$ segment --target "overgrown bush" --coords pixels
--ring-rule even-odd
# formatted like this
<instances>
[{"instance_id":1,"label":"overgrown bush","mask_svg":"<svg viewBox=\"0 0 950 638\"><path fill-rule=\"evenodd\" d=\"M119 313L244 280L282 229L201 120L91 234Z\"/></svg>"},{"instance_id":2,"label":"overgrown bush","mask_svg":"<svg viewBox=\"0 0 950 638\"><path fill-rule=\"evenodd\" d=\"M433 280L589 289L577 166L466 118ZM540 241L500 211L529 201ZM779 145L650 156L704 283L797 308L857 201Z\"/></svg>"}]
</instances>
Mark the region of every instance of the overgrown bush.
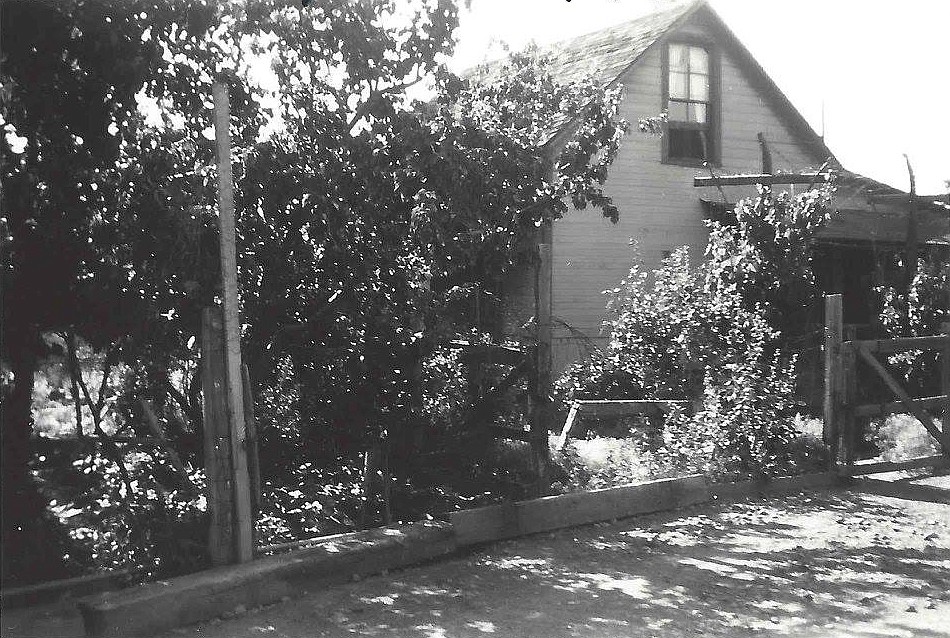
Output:
<instances>
[{"instance_id":1,"label":"overgrown bush","mask_svg":"<svg viewBox=\"0 0 950 638\"><path fill-rule=\"evenodd\" d=\"M796 356L785 347L788 331L801 331L817 296L807 244L826 219L827 191L811 191L795 198L760 187L758 197L738 203L730 221L711 221L705 261L691 268L687 247L676 251L649 275L636 265L619 288L612 291L605 326L609 332L608 346L568 369L555 386L562 406L575 399L685 399L693 402L695 413L673 412L662 427L663 444L652 454L653 474L700 472L721 478L760 477L794 470L799 463L792 452L798 435L792 420L799 406L795 399Z\"/></svg>"}]
</instances>

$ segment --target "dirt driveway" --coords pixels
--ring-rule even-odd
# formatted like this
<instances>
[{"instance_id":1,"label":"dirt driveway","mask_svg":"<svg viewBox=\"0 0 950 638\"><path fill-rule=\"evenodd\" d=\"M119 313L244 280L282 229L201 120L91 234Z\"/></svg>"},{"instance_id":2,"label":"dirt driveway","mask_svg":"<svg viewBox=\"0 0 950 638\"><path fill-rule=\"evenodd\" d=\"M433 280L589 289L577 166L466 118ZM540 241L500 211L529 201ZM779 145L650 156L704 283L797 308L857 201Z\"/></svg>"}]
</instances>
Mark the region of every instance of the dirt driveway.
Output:
<instances>
[{"instance_id":1,"label":"dirt driveway","mask_svg":"<svg viewBox=\"0 0 950 638\"><path fill-rule=\"evenodd\" d=\"M850 491L822 491L696 507L676 512L566 530L495 544L453 559L415 567L326 590L303 593L295 600L258 610L244 610L230 618L168 632L164 637L197 636L208 638L301 638L356 636L461 637L646 637L763 636L950 637L950 475L910 481L866 481ZM4 614L2 636L12 638L30 636L82 636L81 624L74 608L30 609L26 615Z\"/></svg>"},{"instance_id":2,"label":"dirt driveway","mask_svg":"<svg viewBox=\"0 0 950 638\"><path fill-rule=\"evenodd\" d=\"M310 638L320 636L516 637L621 636L739 636L756 635L898 637L950 637L950 476L911 481L870 481L851 491L827 491L696 507L673 514L642 517L499 543L461 557L375 577L205 625L176 630L165 636Z\"/></svg>"}]
</instances>

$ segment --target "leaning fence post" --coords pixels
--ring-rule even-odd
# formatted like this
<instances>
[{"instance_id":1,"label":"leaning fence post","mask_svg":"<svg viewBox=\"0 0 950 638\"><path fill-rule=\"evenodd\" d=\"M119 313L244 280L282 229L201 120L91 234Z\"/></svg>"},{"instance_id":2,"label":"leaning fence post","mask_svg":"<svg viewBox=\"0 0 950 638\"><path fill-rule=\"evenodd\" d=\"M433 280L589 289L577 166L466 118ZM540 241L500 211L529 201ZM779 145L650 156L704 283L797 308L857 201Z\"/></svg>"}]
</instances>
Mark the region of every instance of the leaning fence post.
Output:
<instances>
[{"instance_id":1,"label":"leaning fence post","mask_svg":"<svg viewBox=\"0 0 950 638\"><path fill-rule=\"evenodd\" d=\"M842 388L840 348L843 334L842 299L841 294L825 295L825 333L824 356L825 360L824 373L823 430L823 441L831 447L831 461L833 465L837 463L841 405L840 398Z\"/></svg>"}]
</instances>

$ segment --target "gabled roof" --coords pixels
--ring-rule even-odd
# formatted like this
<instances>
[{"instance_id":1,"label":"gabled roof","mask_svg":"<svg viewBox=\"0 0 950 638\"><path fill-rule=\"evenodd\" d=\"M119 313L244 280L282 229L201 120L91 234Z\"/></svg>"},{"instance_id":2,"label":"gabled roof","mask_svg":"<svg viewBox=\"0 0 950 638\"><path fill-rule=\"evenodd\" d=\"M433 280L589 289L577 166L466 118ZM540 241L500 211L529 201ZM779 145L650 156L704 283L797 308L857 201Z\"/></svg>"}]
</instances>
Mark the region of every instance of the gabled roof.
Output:
<instances>
[{"instance_id":1,"label":"gabled roof","mask_svg":"<svg viewBox=\"0 0 950 638\"><path fill-rule=\"evenodd\" d=\"M613 84L655 43L664 35L702 6L705 2L695 0L675 5L667 9L646 15L624 23L557 43L541 52L551 57L551 73L558 81L563 83L582 80L589 77L602 86Z\"/></svg>"},{"instance_id":2,"label":"gabled roof","mask_svg":"<svg viewBox=\"0 0 950 638\"><path fill-rule=\"evenodd\" d=\"M688 0L618 25L563 41L540 49L538 53L551 59L550 70L557 81L564 83L589 78L601 86L606 87L618 83L626 73L638 63L647 51L695 14L701 13L719 33L723 44L736 58L749 75L752 81L795 130L802 135L822 158L832 158L834 166L839 164L821 138L811 127L739 40L705 0ZM565 119L553 122L548 135L543 136L546 146L555 148L572 133L571 121ZM489 81L504 69L504 59L464 72L466 77Z\"/></svg>"}]
</instances>

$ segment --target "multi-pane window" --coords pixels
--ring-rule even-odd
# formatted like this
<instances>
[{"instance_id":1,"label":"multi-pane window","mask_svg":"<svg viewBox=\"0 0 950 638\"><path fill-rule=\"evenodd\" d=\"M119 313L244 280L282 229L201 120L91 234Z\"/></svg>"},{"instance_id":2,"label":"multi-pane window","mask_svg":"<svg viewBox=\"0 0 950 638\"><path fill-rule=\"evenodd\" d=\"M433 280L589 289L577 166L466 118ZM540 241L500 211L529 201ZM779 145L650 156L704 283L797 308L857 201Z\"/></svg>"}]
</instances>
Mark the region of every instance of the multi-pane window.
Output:
<instances>
[{"instance_id":1,"label":"multi-pane window","mask_svg":"<svg viewBox=\"0 0 950 638\"><path fill-rule=\"evenodd\" d=\"M700 46L681 44L670 44L668 48L668 97L667 107L669 120L667 158L673 160L705 160L711 156L710 122L711 118L710 79L710 63L708 51Z\"/></svg>"}]
</instances>

